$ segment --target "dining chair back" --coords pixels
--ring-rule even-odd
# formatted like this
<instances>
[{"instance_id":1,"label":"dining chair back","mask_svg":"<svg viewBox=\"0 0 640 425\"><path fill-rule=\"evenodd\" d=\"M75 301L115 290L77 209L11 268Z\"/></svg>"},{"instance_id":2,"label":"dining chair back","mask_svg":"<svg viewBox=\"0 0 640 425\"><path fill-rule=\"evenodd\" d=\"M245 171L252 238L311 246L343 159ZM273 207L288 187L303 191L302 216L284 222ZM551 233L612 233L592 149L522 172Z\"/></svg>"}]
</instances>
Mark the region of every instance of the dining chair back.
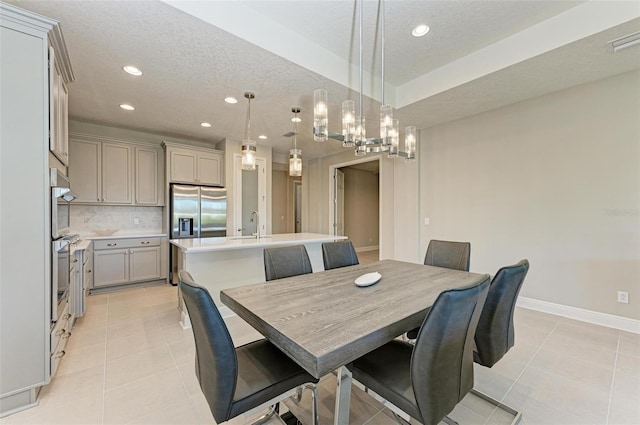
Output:
<instances>
[{"instance_id":1,"label":"dining chair back","mask_svg":"<svg viewBox=\"0 0 640 425\"><path fill-rule=\"evenodd\" d=\"M515 342L514 323L514 315L517 298L529 268L529 261L525 259L514 265L501 268L496 274L492 281L484 308L480 317L475 336L476 349L474 353L474 362L490 368L505 355Z\"/></svg>"},{"instance_id":2,"label":"dining chair back","mask_svg":"<svg viewBox=\"0 0 640 425\"><path fill-rule=\"evenodd\" d=\"M514 314L518 295L529 269L529 261L525 259L514 265L501 268L496 274L492 281L482 313L475 334L474 362L490 368L502 358L515 343L514 320ZM513 415L512 425L516 425L521 421L522 413L494 398L476 389L472 389L472 393L491 403L501 409Z\"/></svg>"},{"instance_id":3,"label":"dining chair back","mask_svg":"<svg viewBox=\"0 0 640 425\"><path fill-rule=\"evenodd\" d=\"M430 240L424 260L424 264L434 266L457 270L469 271L470 257L470 242L460 242L436 240Z\"/></svg>"},{"instance_id":4,"label":"dining chair back","mask_svg":"<svg viewBox=\"0 0 640 425\"><path fill-rule=\"evenodd\" d=\"M401 340L394 340L354 361L350 367L354 378L401 410L425 425L438 424L473 387L473 339L490 282L488 275L473 285L465 288L444 291L438 297L428 313L419 331L415 346Z\"/></svg>"},{"instance_id":5,"label":"dining chair back","mask_svg":"<svg viewBox=\"0 0 640 425\"><path fill-rule=\"evenodd\" d=\"M360 264L355 250L351 241L347 240L342 241L328 242L322 244L323 261L325 270L327 270Z\"/></svg>"},{"instance_id":6,"label":"dining chair back","mask_svg":"<svg viewBox=\"0 0 640 425\"><path fill-rule=\"evenodd\" d=\"M278 410L273 407L279 401L292 395L301 387L311 388L313 392L313 404L312 408L314 423L317 423L317 397L315 384L319 381L311 376L271 343L264 339L235 348L232 339L224 321L208 290L196 284L189 273L183 270L179 274L179 285L190 319L196 347L195 372L201 388L216 422L220 423L252 410L271 405L272 410L262 418L268 418Z\"/></svg>"},{"instance_id":7,"label":"dining chair back","mask_svg":"<svg viewBox=\"0 0 640 425\"><path fill-rule=\"evenodd\" d=\"M305 274L312 273L312 268L305 245L295 245L291 246L270 248L264 248L264 258L265 276L267 281Z\"/></svg>"},{"instance_id":8,"label":"dining chair back","mask_svg":"<svg viewBox=\"0 0 640 425\"><path fill-rule=\"evenodd\" d=\"M430 240L424 260L425 265L440 267L464 271L469 271L470 255L470 242L460 242L436 240ZM418 334L419 328L414 328L406 333L406 339L411 340L415 340Z\"/></svg>"}]
</instances>

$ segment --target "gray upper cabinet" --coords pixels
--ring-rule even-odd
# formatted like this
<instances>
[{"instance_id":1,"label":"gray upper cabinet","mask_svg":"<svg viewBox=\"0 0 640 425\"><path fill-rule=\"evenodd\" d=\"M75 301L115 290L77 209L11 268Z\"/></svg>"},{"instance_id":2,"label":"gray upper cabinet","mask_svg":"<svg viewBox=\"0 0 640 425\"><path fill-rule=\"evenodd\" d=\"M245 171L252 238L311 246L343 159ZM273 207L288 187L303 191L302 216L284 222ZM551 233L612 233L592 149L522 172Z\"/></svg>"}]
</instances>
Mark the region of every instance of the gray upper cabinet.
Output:
<instances>
[{"instance_id":1,"label":"gray upper cabinet","mask_svg":"<svg viewBox=\"0 0 640 425\"><path fill-rule=\"evenodd\" d=\"M85 135L73 134L70 139L70 154L69 173L72 189L78 196L73 202L77 204L163 206L163 194L161 188L163 176L160 147L134 144L130 142Z\"/></svg>"},{"instance_id":2,"label":"gray upper cabinet","mask_svg":"<svg viewBox=\"0 0 640 425\"><path fill-rule=\"evenodd\" d=\"M165 149L167 158L166 165L168 172L169 182L196 184L201 185L224 186L224 180L223 175L224 152L211 149L192 147L184 145L180 145L164 142L163 145Z\"/></svg>"},{"instance_id":3,"label":"gray upper cabinet","mask_svg":"<svg viewBox=\"0 0 640 425\"><path fill-rule=\"evenodd\" d=\"M61 31L56 21L0 1L0 108L2 112L0 169L4 178L0 179L0 226L2 233L0 244L0 361L0 417L35 405L38 388L50 381L52 362L51 322L51 264L49 164L51 141L49 137L53 90L58 90L74 79ZM57 64L58 80L50 79L49 56L51 47L55 56L53 66ZM64 108L58 111L56 116L64 122L65 115Z\"/></svg>"},{"instance_id":4,"label":"gray upper cabinet","mask_svg":"<svg viewBox=\"0 0 640 425\"><path fill-rule=\"evenodd\" d=\"M55 49L50 44L49 49L49 66L50 114L50 132L49 149L64 165L68 165L69 161L68 144L68 92L66 83L63 75L61 62L57 58Z\"/></svg>"}]
</instances>

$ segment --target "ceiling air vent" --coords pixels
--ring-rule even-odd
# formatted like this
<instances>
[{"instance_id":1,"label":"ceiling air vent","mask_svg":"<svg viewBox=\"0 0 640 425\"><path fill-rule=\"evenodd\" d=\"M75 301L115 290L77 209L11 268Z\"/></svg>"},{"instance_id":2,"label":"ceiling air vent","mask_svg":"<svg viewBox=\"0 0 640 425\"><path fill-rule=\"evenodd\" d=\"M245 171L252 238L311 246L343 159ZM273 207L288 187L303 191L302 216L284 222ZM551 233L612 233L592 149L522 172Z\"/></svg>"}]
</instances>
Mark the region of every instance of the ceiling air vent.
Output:
<instances>
[{"instance_id":1,"label":"ceiling air vent","mask_svg":"<svg viewBox=\"0 0 640 425\"><path fill-rule=\"evenodd\" d=\"M611 42L614 52L617 52L626 48L636 45L640 44L640 31L635 33L631 34L621 38L614 40Z\"/></svg>"}]
</instances>

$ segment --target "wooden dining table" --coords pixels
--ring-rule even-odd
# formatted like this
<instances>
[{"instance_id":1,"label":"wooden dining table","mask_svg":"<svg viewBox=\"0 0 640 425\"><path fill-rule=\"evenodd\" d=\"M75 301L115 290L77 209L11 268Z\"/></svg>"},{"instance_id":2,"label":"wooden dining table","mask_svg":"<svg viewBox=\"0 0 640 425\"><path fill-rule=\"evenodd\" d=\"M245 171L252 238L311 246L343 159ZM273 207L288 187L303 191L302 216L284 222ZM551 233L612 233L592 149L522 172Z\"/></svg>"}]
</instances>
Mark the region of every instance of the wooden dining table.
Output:
<instances>
[{"instance_id":1,"label":"wooden dining table","mask_svg":"<svg viewBox=\"0 0 640 425\"><path fill-rule=\"evenodd\" d=\"M347 267L221 290L221 301L313 376L319 378L336 370L338 374L334 424L348 424L352 375L345 365L414 328L419 327L439 294L445 290L473 285L489 277L485 275L392 260L383 260L378 262ZM371 286L361 287L354 283L359 276L375 272L380 273L381 279Z\"/></svg>"}]
</instances>

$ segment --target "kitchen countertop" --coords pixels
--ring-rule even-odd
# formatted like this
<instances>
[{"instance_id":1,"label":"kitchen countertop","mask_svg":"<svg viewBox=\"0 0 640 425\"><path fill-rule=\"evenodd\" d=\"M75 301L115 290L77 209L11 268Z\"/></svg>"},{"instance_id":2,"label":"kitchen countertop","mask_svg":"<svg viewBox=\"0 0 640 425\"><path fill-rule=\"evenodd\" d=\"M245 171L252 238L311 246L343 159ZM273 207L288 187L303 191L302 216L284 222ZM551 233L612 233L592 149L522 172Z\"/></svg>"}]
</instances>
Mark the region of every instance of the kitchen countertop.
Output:
<instances>
[{"instance_id":1,"label":"kitchen countertop","mask_svg":"<svg viewBox=\"0 0 640 425\"><path fill-rule=\"evenodd\" d=\"M87 249L91 242L91 240L85 239L81 239L76 243L71 245L71 249L70 250L72 255L75 251L81 250L83 250Z\"/></svg>"},{"instance_id":2,"label":"kitchen countertop","mask_svg":"<svg viewBox=\"0 0 640 425\"><path fill-rule=\"evenodd\" d=\"M259 239L252 237L219 237L205 238L173 239L169 242L185 253L191 253L258 248L289 245L293 243L303 244L328 242L347 239L347 236L341 236L311 233L291 233L287 234L277 234L264 236Z\"/></svg>"},{"instance_id":3,"label":"kitchen countertop","mask_svg":"<svg viewBox=\"0 0 640 425\"><path fill-rule=\"evenodd\" d=\"M92 234L80 234L81 239L99 240L110 239L116 239L139 238L152 238L167 237L166 233L152 232L116 232L115 234L106 236L102 235Z\"/></svg>"}]
</instances>

